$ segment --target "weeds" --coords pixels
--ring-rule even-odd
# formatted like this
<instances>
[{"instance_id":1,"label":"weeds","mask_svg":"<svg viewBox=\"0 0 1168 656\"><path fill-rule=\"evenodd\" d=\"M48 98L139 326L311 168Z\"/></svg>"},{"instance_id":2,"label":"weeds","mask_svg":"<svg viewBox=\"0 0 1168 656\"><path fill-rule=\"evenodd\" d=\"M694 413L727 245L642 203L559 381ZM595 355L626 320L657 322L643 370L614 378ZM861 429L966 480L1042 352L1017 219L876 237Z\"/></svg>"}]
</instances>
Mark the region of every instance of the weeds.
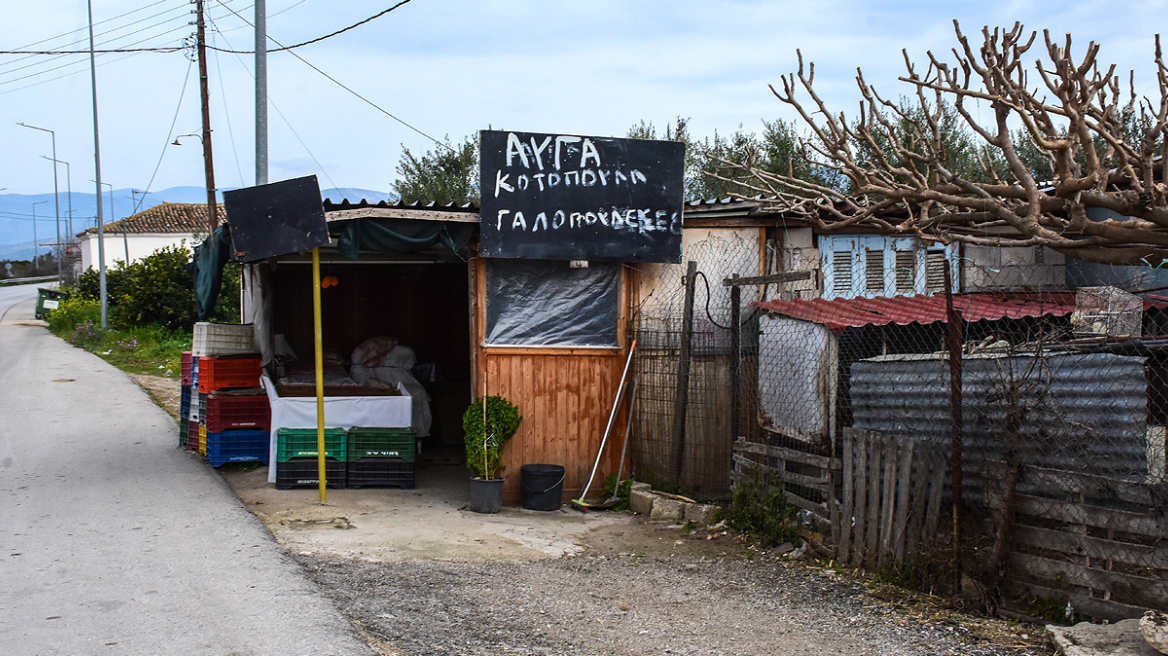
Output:
<instances>
[{"instance_id":1,"label":"weeds","mask_svg":"<svg viewBox=\"0 0 1168 656\"><path fill-rule=\"evenodd\" d=\"M750 480L739 483L736 488L732 504L721 511L721 517L732 530L752 536L765 546L772 546L787 542L795 543L799 540L797 512L795 507L787 503L781 485L769 485L767 481L756 473Z\"/></svg>"}]
</instances>

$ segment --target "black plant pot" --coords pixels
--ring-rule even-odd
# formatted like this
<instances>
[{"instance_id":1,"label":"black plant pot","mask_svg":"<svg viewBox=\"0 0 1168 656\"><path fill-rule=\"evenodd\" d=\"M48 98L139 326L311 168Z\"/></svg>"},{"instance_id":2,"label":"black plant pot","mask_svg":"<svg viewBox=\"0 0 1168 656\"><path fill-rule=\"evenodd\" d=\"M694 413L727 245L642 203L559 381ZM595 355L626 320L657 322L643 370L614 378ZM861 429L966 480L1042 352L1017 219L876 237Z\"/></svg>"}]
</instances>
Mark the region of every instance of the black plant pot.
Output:
<instances>
[{"instance_id":1,"label":"black plant pot","mask_svg":"<svg viewBox=\"0 0 1168 656\"><path fill-rule=\"evenodd\" d=\"M498 513L502 506L504 478L490 479L472 478L470 480L470 510L479 513Z\"/></svg>"}]
</instances>

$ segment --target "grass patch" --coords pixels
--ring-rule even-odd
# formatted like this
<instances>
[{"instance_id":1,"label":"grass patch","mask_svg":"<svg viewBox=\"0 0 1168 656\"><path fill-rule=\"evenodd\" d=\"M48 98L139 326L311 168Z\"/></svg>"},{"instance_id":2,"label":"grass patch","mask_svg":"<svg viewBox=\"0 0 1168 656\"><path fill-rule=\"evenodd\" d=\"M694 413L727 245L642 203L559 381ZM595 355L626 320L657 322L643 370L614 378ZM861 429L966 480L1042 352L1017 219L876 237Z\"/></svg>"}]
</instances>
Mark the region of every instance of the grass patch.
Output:
<instances>
[{"instance_id":1,"label":"grass patch","mask_svg":"<svg viewBox=\"0 0 1168 656\"><path fill-rule=\"evenodd\" d=\"M48 316L49 327L52 332L75 346L91 352L124 371L137 374L177 377L181 375L181 353L191 349L192 334L182 331L171 331L159 325L146 325L128 329L100 328L100 310L96 301L72 298L62 302L60 307Z\"/></svg>"},{"instance_id":2,"label":"grass patch","mask_svg":"<svg viewBox=\"0 0 1168 656\"><path fill-rule=\"evenodd\" d=\"M722 510L720 515L730 528L740 533L746 534L758 540L763 546L773 546L786 542L797 543L799 539L797 509L786 502L781 483L772 485L756 472L750 480L740 482L736 487L732 504Z\"/></svg>"}]
</instances>

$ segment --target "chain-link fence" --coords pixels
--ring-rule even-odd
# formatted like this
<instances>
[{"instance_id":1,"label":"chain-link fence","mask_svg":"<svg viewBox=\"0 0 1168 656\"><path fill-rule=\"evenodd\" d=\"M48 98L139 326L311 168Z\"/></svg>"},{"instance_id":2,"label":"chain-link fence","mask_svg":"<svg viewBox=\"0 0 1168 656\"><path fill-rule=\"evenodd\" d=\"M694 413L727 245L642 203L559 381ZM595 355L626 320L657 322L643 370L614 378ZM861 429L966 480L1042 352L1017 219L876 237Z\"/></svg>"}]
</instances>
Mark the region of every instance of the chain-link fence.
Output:
<instances>
[{"instance_id":1,"label":"chain-link fence","mask_svg":"<svg viewBox=\"0 0 1168 656\"><path fill-rule=\"evenodd\" d=\"M635 299L638 385L633 458L638 474L696 497L727 498L732 482L761 472L783 491L844 561L859 566L944 570L953 591L990 606L1001 603L1031 616L1117 618L1168 605L1165 427L1168 422L1168 313L1168 278L1151 269L1092 266L1039 249L928 248L904 239L853 237L802 244L775 230L710 230L697 241L687 232L684 259L695 264L645 267Z\"/></svg>"}]
</instances>

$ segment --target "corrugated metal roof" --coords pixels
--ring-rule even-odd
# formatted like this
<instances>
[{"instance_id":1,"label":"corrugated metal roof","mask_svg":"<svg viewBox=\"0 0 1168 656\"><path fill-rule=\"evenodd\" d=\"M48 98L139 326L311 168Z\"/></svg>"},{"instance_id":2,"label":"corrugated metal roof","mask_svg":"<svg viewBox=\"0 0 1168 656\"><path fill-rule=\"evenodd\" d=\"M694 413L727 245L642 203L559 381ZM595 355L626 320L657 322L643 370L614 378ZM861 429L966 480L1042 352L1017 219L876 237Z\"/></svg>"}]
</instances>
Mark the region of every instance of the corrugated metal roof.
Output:
<instances>
[{"instance_id":1,"label":"corrugated metal roof","mask_svg":"<svg viewBox=\"0 0 1168 656\"><path fill-rule=\"evenodd\" d=\"M895 323L902 325L914 323L927 324L946 320L946 305L944 295L824 299L754 302L749 305L790 317L821 324L837 334L842 334L846 328ZM965 321L1012 319L1043 316L1064 316L1074 312L1076 304L1075 291L1049 292L1000 292L953 295L954 307ZM1149 295L1143 299L1144 310L1168 307L1168 297Z\"/></svg>"},{"instance_id":2,"label":"corrugated metal roof","mask_svg":"<svg viewBox=\"0 0 1168 656\"><path fill-rule=\"evenodd\" d=\"M121 220L103 226L105 232L136 234L151 233L191 233L195 232L206 233L208 224L207 204L165 203L158 205ZM226 212L222 204L217 204L217 212L220 224L226 220ZM84 234L96 234L97 227L86 230Z\"/></svg>"},{"instance_id":3,"label":"corrugated metal roof","mask_svg":"<svg viewBox=\"0 0 1168 656\"><path fill-rule=\"evenodd\" d=\"M754 302L750 305L790 317L818 323L841 335L846 328L895 323L902 325L914 323L927 324L946 320L946 304L944 295L916 295L908 296L865 298L849 298ZM954 307L966 321L1013 319L1048 315L1065 316L1075 311L1075 293L1070 291L1035 293L978 293L953 295Z\"/></svg>"},{"instance_id":4,"label":"corrugated metal roof","mask_svg":"<svg viewBox=\"0 0 1168 656\"><path fill-rule=\"evenodd\" d=\"M323 202L325 212L344 210L368 208L397 209L419 209L449 212L465 212L476 213L480 210L474 203L441 205L435 202L425 203L418 202L410 203L399 202L391 203L386 201L370 202L364 199L357 201L352 201L348 199L341 199L337 201L327 198Z\"/></svg>"}]
</instances>

